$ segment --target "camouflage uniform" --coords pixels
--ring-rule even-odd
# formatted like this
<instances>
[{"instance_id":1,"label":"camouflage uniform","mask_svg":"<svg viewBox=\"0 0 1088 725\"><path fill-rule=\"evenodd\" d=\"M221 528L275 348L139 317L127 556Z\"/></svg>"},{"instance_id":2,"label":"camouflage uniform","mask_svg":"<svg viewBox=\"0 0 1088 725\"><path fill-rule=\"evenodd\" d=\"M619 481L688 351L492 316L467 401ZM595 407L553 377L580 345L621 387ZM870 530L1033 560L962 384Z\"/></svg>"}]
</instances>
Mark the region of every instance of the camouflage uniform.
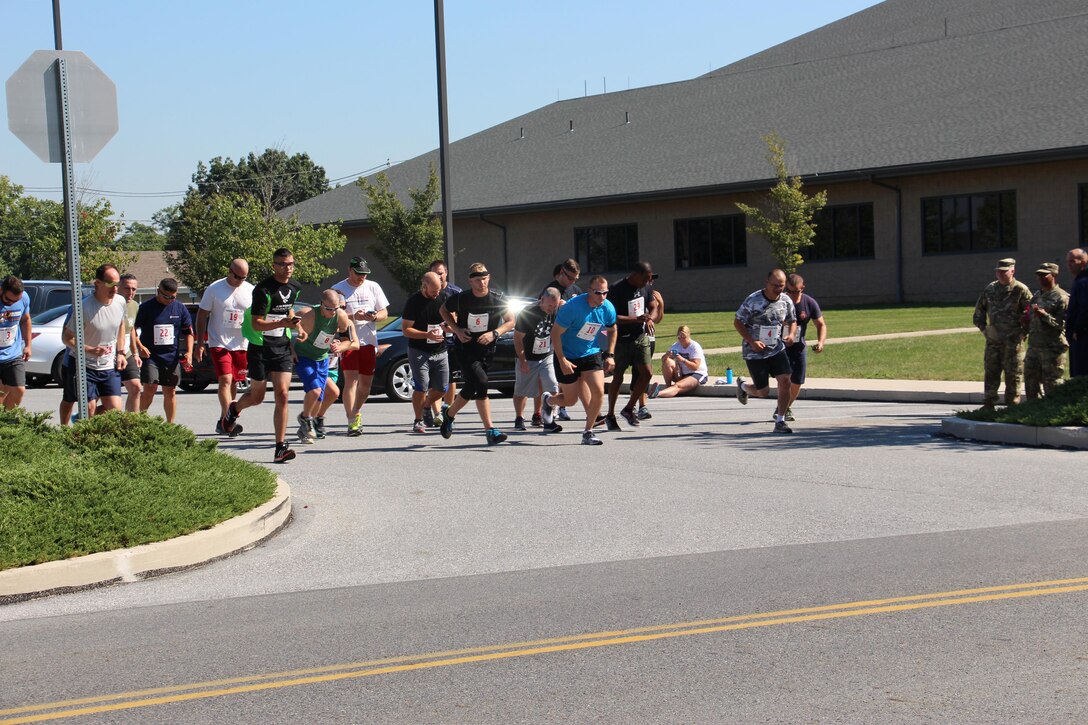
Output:
<instances>
[{"instance_id":1,"label":"camouflage uniform","mask_svg":"<svg viewBox=\"0 0 1088 725\"><path fill-rule=\"evenodd\" d=\"M984 405L992 406L998 402L998 388L1003 370L1005 375L1005 402L1010 405L1016 400L1023 368L1023 354L1022 341L1027 332L1025 311L1031 299L1031 292L1023 283L1014 279L1009 285L1002 285L996 280L988 285L978 299L973 318L974 323L986 336L984 360Z\"/></svg>"},{"instance_id":2,"label":"camouflage uniform","mask_svg":"<svg viewBox=\"0 0 1088 725\"><path fill-rule=\"evenodd\" d=\"M1040 290L1033 295L1030 305L1039 305L1039 311L1030 310L1029 337L1024 365L1025 396L1029 399L1039 398L1040 386L1045 394L1049 394L1052 387L1058 384L1064 376L1068 346L1064 331L1064 321L1070 295L1055 284L1053 289L1046 291Z\"/></svg>"}]
</instances>

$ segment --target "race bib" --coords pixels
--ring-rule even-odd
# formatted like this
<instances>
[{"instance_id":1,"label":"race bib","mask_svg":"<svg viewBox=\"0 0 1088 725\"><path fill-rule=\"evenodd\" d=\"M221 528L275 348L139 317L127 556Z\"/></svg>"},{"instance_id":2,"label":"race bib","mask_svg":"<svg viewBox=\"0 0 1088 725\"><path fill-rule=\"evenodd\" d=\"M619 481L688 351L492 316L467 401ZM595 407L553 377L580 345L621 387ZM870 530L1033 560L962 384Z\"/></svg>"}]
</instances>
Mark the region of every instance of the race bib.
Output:
<instances>
[{"instance_id":1,"label":"race bib","mask_svg":"<svg viewBox=\"0 0 1088 725\"><path fill-rule=\"evenodd\" d=\"M758 329L758 340L767 346L772 347L777 344L781 334L782 325L760 325Z\"/></svg>"},{"instance_id":2,"label":"race bib","mask_svg":"<svg viewBox=\"0 0 1088 725\"><path fill-rule=\"evenodd\" d=\"M532 351L533 354L538 355L550 353L552 349L550 337L542 338L536 337L534 340Z\"/></svg>"},{"instance_id":3,"label":"race bib","mask_svg":"<svg viewBox=\"0 0 1088 725\"><path fill-rule=\"evenodd\" d=\"M111 342L105 345L106 353L96 358L88 359L88 363L91 367L99 369L105 368L113 365L115 360L115 343L111 341Z\"/></svg>"},{"instance_id":4,"label":"race bib","mask_svg":"<svg viewBox=\"0 0 1088 725\"><path fill-rule=\"evenodd\" d=\"M263 333L265 337L283 337L285 333L285 328L276 328L271 330L266 331ZM287 315L266 314L264 318L266 322L277 322L286 319Z\"/></svg>"},{"instance_id":5,"label":"race bib","mask_svg":"<svg viewBox=\"0 0 1088 725\"><path fill-rule=\"evenodd\" d=\"M9 347L14 344L17 328L13 326L11 327L6 327L0 328L0 348L4 348Z\"/></svg>"},{"instance_id":6,"label":"race bib","mask_svg":"<svg viewBox=\"0 0 1088 725\"><path fill-rule=\"evenodd\" d=\"M577 338L588 341L593 341L598 332L601 329L602 325L598 323L592 323L586 322L576 335Z\"/></svg>"},{"instance_id":7,"label":"race bib","mask_svg":"<svg viewBox=\"0 0 1088 725\"><path fill-rule=\"evenodd\" d=\"M628 301L628 316L633 317L638 317L644 314L644 308L645 298L641 297L638 297Z\"/></svg>"},{"instance_id":8,"label":"race bib","mask_svg":"<svg viewBox=\"0 0 1088 725\"><path fill-rule=\"evenodd\" d=\"M244 314L242 310L230 309L223 310L222 323L226 328L241 328Z\"/></svg>"},{"instance_id":9,"label":"race bib","mask_svg":"<svg viewBox=\"0 0 1088 725\"><path fill-rule=\"evenodd\" d=\"M441 324L428 324L427 329L428 335L432 335L437 332L438 333L442 333L443 329Z\"/></svg>"},{"instance_id":10,"label":"race bib","mask_svg":"<svg viewBox=\"0 0 1088 725\"><path fill-rule=\"evenodd\" d=\"M334 336L330 333L322 330L316 337L313 343L314 348L325 350L329 348L330 343Z\"/></svg>"},{"instance_id":11,"label":"race bib","mask_svg":"<svg viewBox=\"0 0 1088 725\"><path fill-rule=\"evenodd\" d=\"M154 339L154 346L164 345L171 346L175 344L175 328L173 324L156 324L153 329Z\"/></svg>"},{"instance_id":12,"label":"race bib","mask_svg":"<svg viewBox=\"0 0 1088 725\"><path fill-rule=\"evenodd\" d=\"M470 332L477 333L486 332L488 329L489 313L483 313L479 314L469 314L466 327Z\"/></svg>"}]
</instances>

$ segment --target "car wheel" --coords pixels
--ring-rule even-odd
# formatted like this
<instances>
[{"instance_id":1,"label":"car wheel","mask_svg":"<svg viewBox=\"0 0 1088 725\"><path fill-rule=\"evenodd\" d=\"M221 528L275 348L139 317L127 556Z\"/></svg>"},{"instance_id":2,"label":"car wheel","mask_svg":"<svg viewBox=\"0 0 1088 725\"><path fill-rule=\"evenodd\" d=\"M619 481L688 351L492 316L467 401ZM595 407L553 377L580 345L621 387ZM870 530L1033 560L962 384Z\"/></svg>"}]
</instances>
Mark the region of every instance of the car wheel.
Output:
<instances>
[{"instance_id":1,"label":"car wheel","mask_svg":"<svg viewBox=\"0 0 1088 725\"><path fill-rule=\"evenodd\" d=\"M387 397L394 402L410 402L412 395L412 381L411 370L406 357L390 365L385 388Z\"/></svg>"},{"instance_id":2,"label":"car wheel","mask_svg":"<svg viewBox=\"0 0 1088 725\"><path fill-rule=\"evenodd\" d=\"M45 387L48 383L52 381L52 377L48 375L27 374L26 379L26 387L31 388L40 388Z\"/></svg>"},{"instance_id":3,"label":"car wheel","mask_svg":"<svg viewBox=\"0 0 1088 725\"><path fill-rule=\"evenodd\" d=\"M240 396L248 393L251 386L251 381L248 377L243 381L238 381L236 384L236 393Z\"/></svg>"},{"instance_id":4,"label":"car wheel","mask_svg":"<svg viewBox=\"0 0 1088 725\"><path fill-rule=\"evenodd\" d=\"M180 381L177 386L183 390L183 391L193 393L200 392L206 389L211 384L207 382L184 381Z\"/></svg>"},{"instance_id":5,"label":"car wheel","mask_svg":"<svg viewBox=\"0 0 1088 725\"><path fill-rule=\"evenodd\" d=\"M62 367L64 356L64 351L61 351L55 358L51 367L51 373L52 379L58 386L63 387Z\"/></svg>"}]
</instances>

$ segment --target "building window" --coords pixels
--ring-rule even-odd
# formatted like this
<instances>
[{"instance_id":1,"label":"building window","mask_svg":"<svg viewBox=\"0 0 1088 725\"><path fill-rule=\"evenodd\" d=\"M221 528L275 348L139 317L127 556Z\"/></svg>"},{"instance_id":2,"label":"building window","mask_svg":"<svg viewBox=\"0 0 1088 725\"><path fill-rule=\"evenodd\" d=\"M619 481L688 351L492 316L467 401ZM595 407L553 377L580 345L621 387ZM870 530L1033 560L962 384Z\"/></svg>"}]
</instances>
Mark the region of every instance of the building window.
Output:
<instances>
[{"instance_id":1,"label":"building window","mask_svg":"<svg viewBox=\"0 0 1088 725\"><path fill-rule=\"evenodd\" d=\"M1013 250L1017 248L1016 194L1012 191L990 193L939 197L923 199L923 253L928 254L957 253L990 250Z\"/></svg>"},{"instance_id":2,"label":"building window","mask_svg":"<svg viewBox=\"0 0 1088 725\"><path fill-rule=\"evenodd\" d=\"M637 223L575 228L575 256L582 268L582 275L630 271L638 261L638 232Z\"/></svg>"},{"instance_id":3,"label":"building window","mask_svg":"<svg viewBox=\"0 0 1088 725\"><path fill-rule=\"evenodd\" d=\"M802 255L809 261L817 261L851 259L870 259L874 257L874 234L873 205L869 203L824 207L813 218L816 228L813 245L802 250Z\"/></svg>"},{"instance_id":4,"label":"building window","mask_svg":"<svg viewBox=\"0 0 1088 725\"><path fill-rule=\"evenodd\" d=\"M676 269L703 267L710 267L746 264L746 235L745 218L743 214L737 214L713 217L674 220L675 261Z\"/></svg>"},{"instance_id":5,"label":"building window","mask_svg":"<svg viewBox=\"0 0 1088 725\"><path fill-rule=\"evenodd\" d=\"M1079 187L1079 204L1080 226L1080 242L1079 246L1083 248L1088 248L1088 184L1081 184Z\"/></svg>"}]
</instances>

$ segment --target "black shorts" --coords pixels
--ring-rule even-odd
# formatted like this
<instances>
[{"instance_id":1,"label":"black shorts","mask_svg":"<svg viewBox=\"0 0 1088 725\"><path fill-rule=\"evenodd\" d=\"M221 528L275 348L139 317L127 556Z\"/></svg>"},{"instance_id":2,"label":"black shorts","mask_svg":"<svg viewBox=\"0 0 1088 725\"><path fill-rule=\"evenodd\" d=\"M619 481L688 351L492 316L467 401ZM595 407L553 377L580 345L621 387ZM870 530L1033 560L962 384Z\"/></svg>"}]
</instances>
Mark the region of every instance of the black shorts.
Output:
<instances>
[{"instance_id":1,"label":"black shorts","mask_svg":"<svg viewBox=\"0 0 1088 725\"><path fill-rule=\"evenodd\" d=\"M6 362L0 363L0 384L9 387L24 388L26 384L25 371L25 361L20 357Z\"/></svg>"},{"instance_id":2,"label":"black shorts","mask_svg":"<svg viewBox=\"0 0 1088 725\"><path fill-rule=\"evenodd\" d=\"M122 382L130 380L140 380L142 375L142 369L137 364L135 355L130 352L126 357L126 367L120 371L120 375Z\"/></svg>"},{"instance_id":3,"label":"black shorts","mask_svg":"<svg viewBox=\"0 0 1088 725\"><path fill-rule=\"evenodd\" d=\"M769 387L769 377L777 377L781 375L789 375L791 371L790 362L785 349L766 359L745 360L752 380L752 384L755 389L759 390Z\"/></svg>"},{"instance_id":4,"label":"black shorts","mask_svg":"<svg viewBox=\"0 0 1088 725\"><path fill-rule=\"evenodd\" d=\"M553 365L557 380L561 384L572 384L577 382L582 373L603 369L602 353L598 352L585 357L568 360L574 367L574 371L572 375L567 375L562 372L561 367L557 358L553 360Z\"/></svg>"},{"instance_id":5,"label":"black shorts","mask_svg":"<svg viewBox=\"0 0 1088 725\"><path fill-rule=\"evenodd\" d=\"M148 358L143 363L140 373L140 379L143 384L148 385L154 384L167 388L176 388L179 382L178 362L176 362L172 365L162 366Z\"/></svg>"},{"instance_id":6,"label":"black shorts","mask_svg":"<svg viewBox=\"0 0 1088 725\"><path fill-rule=\"evenodd\" d=\"M787 354L791 367L791 383L801 385L806 381L807 363L807 346L795 344L786 348Z\"/></svg>"},{"instance_id":7,"label":"black shorts","mask_svg":"<svg viewBox=\"0 0 1088 725\"><path fill-rule=\"evenodd\" d=\"M251 346L248 352L249 378L253 380L264 381L268 379L268 374L280 372L292 373L293 363L290 347L270 347L266 345L261 346Z\"/></svg>"}]
</instances>

